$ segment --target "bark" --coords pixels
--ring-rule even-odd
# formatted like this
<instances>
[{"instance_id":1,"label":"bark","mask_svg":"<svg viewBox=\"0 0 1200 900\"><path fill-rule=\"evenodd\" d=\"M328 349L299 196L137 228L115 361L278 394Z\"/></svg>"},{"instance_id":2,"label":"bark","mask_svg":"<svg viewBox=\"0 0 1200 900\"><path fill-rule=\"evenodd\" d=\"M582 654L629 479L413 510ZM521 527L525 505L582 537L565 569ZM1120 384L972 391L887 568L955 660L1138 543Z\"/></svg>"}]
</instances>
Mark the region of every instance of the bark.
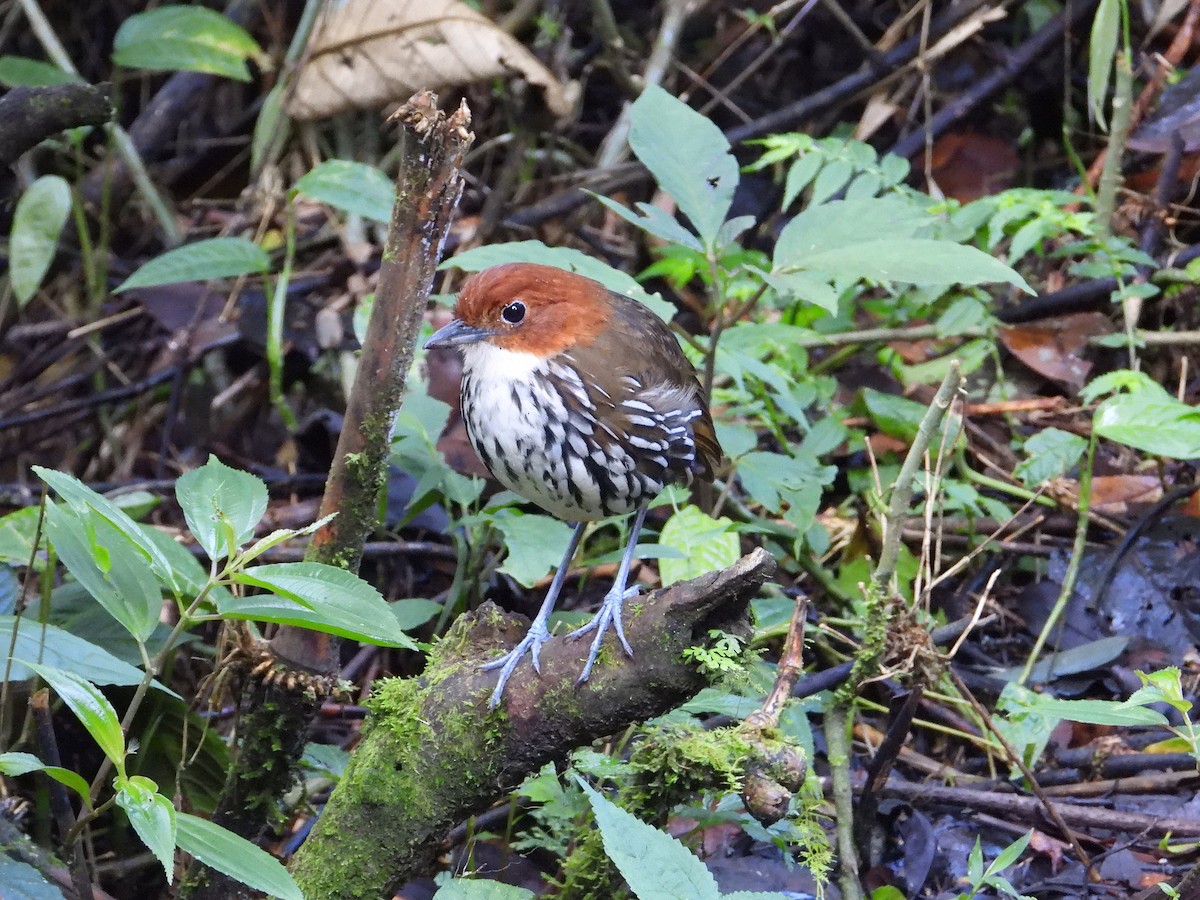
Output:
<instances>
[{"instance_id":1,"label":"bark","mask_svg":"<svg viewBox=\"0 0 1200 900\"><path fill-rule=\"evenodd\" d=\"M377 501L385 479L391 427L400 404L436 268L462 184L459 167L472 138L466 105L447 116L437 108L435 94L419 92L395 114L401 122L402 154L397 193L372 314L320 514L338 513L335 519L315 536L307 558L357 571L366 535L377 525ZM278 662L263 681L254 679L244 692L247 708L238 727L238 757L225 786L214 821L251 839L268 825L280 795L292 784L292 771L301 754L311 722L337 677L338 640L326 634L282 625L268 648ZM196 872L190 896L218 900L253 895L247 888L214 871Z\"/></svg>"},{"instance_id":2,"label":"bark","mask_svg":"<svg viewBox=\"0 0 1200 900\"><path fill-rule=\"evenodd\" d=\"M540 678L525 666L508 686L502 707L489 714L487 703L496 675L478 670L478 661L518 641L528 623L486 602L476 613L460 618L434 650L425 673L420 678L388 680L377 685L361 741L343 777L294 863L295 878L309 900L389 897L394 886L434 868L440 840L453 825L484 808L551 760L563 760L577 747L678 706L706 686L706 677L680 658L686 648L707 643L710 628L749 635L748 603L775 568L774 558L759 548L731 567L658 592L641 602L628 603L626 629L636 654L631 660L607 646L590 681L575 685L588 646L562 636L543 647Z\"/></svg>"},{"instance_id":3,"label":"bark","mask_svg":"<svg viewBox=\"0 0 1200 900\"><path fill-rule=\"evenodd\" d=\"M0 97L0 165L8 166L46 138L70 128L91 125L96 126L106 124L113 115L108 85L68 84L51 87L18 87Z\"/></svg>"}]
</instances>

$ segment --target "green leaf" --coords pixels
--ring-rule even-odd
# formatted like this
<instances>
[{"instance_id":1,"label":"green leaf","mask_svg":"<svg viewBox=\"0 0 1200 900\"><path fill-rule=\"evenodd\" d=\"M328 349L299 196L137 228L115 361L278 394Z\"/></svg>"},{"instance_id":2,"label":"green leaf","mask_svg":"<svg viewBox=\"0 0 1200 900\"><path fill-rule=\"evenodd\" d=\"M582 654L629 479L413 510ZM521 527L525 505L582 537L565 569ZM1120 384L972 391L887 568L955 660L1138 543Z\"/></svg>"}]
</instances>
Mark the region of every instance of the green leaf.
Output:
<instances>
[{"instance_id":1,"label":"green leaf","mask_svg":"<svg viewBox=\"0 0 1200 900\"><path fill-rule=\"evenodd\" d=\"M690 220L705 245L712 246L728 213L739 178L738 166L727 139L714 123L659 87L648 84L632 107L629 143L634 152L654 176L660 187L673 197L682 213Z\"/></svg>"},{"instance_id":2,"label":"green leaf","mask_svg":"<svg viewBox=\"0 0 1200 900\"><path fill-rule=\"evenodd\" d=\"M1086 724L1124 726L1165 726L1169 722L1161 712L1145 707L1128 705L1124 702L1096 700L1068 700L1046 697L1042 697L1031 706L1036 713Z\"/></svg>"},{"instance_id":3,"label":"green leaf","mask_svg":"<svg viewBox=\"0 0 1200 900\"><path fill-rule=\"evenodd\" d=\"M1097 435L1155 455L1179 459L1191 459L1200 456L1200 410L1182 403L1168 396L1152 399L1141 392L1110 397L1099 406L1095 413L1094 430Z\"/></svg>"},{"instance_id":4,"label":"green leaf","mask_svg":"<svg viewBox=\"0 0 1200 900\"><path fill-rule=\"evenodd\" d=\"M1047 427L1029 438L1024 448L1027 458L1016 464L1013 474L1021 479L1026 485L1033 487L1064 474L1078 463L1087 447L1087 441L1080 436L1051 427Z\"/></svg>"},{"instance_id":5,"label":"green leaf","mask_svg":"<svg viewBox=\"0 0 1200 900\"><path fill-rule=\"evenodd\" d=\"M535 896L533 892L523 888L499 882L479 879L466 879L458 878L444 884L434 896L433 900L532 900Z\"/></svg>"},{"instance_id":6,"label":"green leaf","mask_svg":"<svg viewBox=\"0 0 1200 900\"><path fill-rule=\"evenodd\" d=\"M176 496L192 534L212 559L221 559L253 538L255 529L266 512L269 492L262 480L251 474L226 466L213 454L204 465L180 476L176 484ZM232 529L235 548L227 547L227 529Z\"/></svg>"},{"instance_id":7,"label":"green leaf","mask_svg":"<svg viewBox=\"0 0 1200 900\"><path fill-rule=\"evenodd\" d=\"M242 81L251 80L246 59L261 52L258 45L245 29L215 11L199 6L164 6L151 11L135 14L123 22L114 38L113 61L122 66L145 69L206 72Z\"/></svg>"},{"instance_id":8,"label":"green leaf","mask_svg":"<svg viewBox=\"0 0 1200 900\"><path fill-rule=\"evenodd\" d=\"M9 279L19 306L26 304L36 293L55 256L60 234L70 214L72 198L69 184L60 176L48 175L35 180L18 200L13 218L9 246Z\"/></svg>"},{"instance_id":9,"label":"green leaf","mask_svg":"<svg viewBox=\"0 0 1200 900\"><path fill-rule=\"evenodd\" d=\"M896 281L922 285L976 284L995 282L1011 284L1028 293L1034 293L1023 278L1006 264L975 248L937 239L919 238L891 238L862 241L852 246L825 250L805 257L802 264L806 270L822 272L833 277L864 278L882 282Z\"/></svg>"},{"instance_id":10,"label":"green leaf","mask_svg":"<svg viewBox=\"0 0 1200 900\"><path fill-rule=\"evenodd\" d=\"M440 613L442 608L442 604L423 598L405 598L388 603L401 629L407 632L418 628Z\"/></svg>"},{"instance_id":11,"label":"green leaf","mask_svg":"<svg viewBox=\"0 0 1200 900\"><path fill-rule=\"evenodd\" d=\"M319 563L302 562L276 564L253 567L234 576L237 582L271 591L274 596L258 596L228 599L218 605L222 616L297 625L367 643L416 649L416 644L400 627L390 608L376 589L352 573L336 567Z\"/></svg>"},{"instance_id":12,"label":"green leaf","mask_svg":"<svg viewBox=\"0 0 1200 900\"><path fill-rule=\"evenodd\" d=\"M1173 397L1166 389L1144 372L1129 370L1117 370L1097 377L1087 384L1080 392L1080 399L1085 403L1094 403L1103 395L1125 392L1143 394L1143 400L1168 401Z\"/></svg>"},{"instance_id":13,"label":"green leaf","mask_svg":"<svg viewBox=\"0 0 1200 900\"><path fill-rule=\"evenodd\" d=\"M303 895L288 871L278 860L249 841L203 818L180 812L176 817L178 847L204 864L237 880L252 888L285 900L304 900Z\"/></svg>"},{"instance_id":14,"label":"green leaf","mask_svg":"<svg viewBox=\"0 0 1200 900\"><path fill-rule=\"evenodd\" d=\"M684 555L683 559L662 558L658 563L663 586L728 567L737 561L740 555L740 543L731 520L725 517L715 519L694 506L688 505L676 512L663 526L659 539L660 544L679 550Z\"/></svg>"},{"instance_id":15,"label":"green leaf","mask_svg":"<svg viewBox=\"0 0 1200 900\"><path fill-rule=\"evenodd\" d=\"M203 240L172 250L152 259L139 268L115 289L116 293L136 288L266 273L270 264L269 255L260 247L245 238L222 237Z\"/></svg>"},{"instance_id":16,"label":"green leaf","mask_svg":"<svg viewBox=\"0 0 1200 900\"><path fill-rule=\"evenodd\" d=\"M71 770L56 766L48 766L32 754L19 752L0 753L0 773L14 777L36 771L42 772L75 792L89 809L91 808L90 787L83 777Z\"/></svg>"},{"instance_id":17,"label":"green leaf","mask_svg":"<svg viewBox=\"0 0 1200 900\"><path fill-rule=\"evenodd\" d=\"M50 666L22 661L51 686L55 692L72 711L120 773L124 773L125 743L119 719L114 708L104 695L91 683L69 671Z\"/></svg>"},{"instance_id":18,"label":"green leaf","mask_svg":"<svg viewBox=\"0 0 1200 900\"><path fill-rule=\"evenodd\" d=\"M1095 121L1104 129L1105 125L1104 111L1108 86L1114 65L1121 21L1121 0L1099 0L1089 39L1088 106Z\"/></svg>"},{"instance_id":19,"label":"green leaf","mask_svg":"<svg viewBox=\"0 0 1200 900\"><path fill-rule=\"evenodd\" d=\"M985 873L985 877L999 873L1017 861L1029 843L1033 833L1031 829L1002 850L989 865Z\"/></svg>"},{"instance_id":20,"label":"green leaf","mask_svg":"<svg viewBox=\"0 0 1200 900\"><path fill-rule=\"evenodd\" d=\"M101 606L137 640L144 641L153 633L161 612L162 588L151 567L136 545L96 512L87 508L82 514L47 500L45 524L46 534L67 569Z\"/></svg>"},{"instance_id":21,"label":"green leaf","mask_svg":"<svg viewBox=\"0 0 1200 900\"><path fill-rule=\"evenodd\" d=\"M283 113L283 105L291 83L289 79L279 79L264 99L254 125L251 143L251 155L250 164L252 172L260 172L266 161L283 146L290 134L290 119Z\"/></svg>"},{"instance_id":22,"label":"green leaf","mask_svg":"<svg viewBox=\"0 0 1200 900\"><path fill-rule=\"evenodd\" d=\"M731 893L721 895L722 900L790 900L787 895L777 892L764 892L738 891ZM896 896L902 900L903 895L897 892ZM872 900L876 900L873 896Z\"/></svg>"},{"instance_id":23,"label":"green leaf","mask_svg":"<svg viewBox=\"0 0 1200 900\"><path fill-rule=\"evenodd\" d=\"M24 566L29 564L32 556L34 538L38 530L39 510L37 506L31 506L16 511L0 518L0 562L16 566ZM35 560L34 565L40 570L42 566L41 561Z\"/></svg>"},{"instance_id":24,"label":"green leaf","mask_svg":"<svg viewBox=\"0 0 1200 900\"><path fill-rule=\"evenodd\" d=\"M680 842L615 805L596 791L581 778L575 778L590 801L602 838L605 851L639 900L718 900L720 893L715 880L705 865Z\"/></svg>"},{"instance_id":25,"label":"green leaf","mask_svg":"<svg viewBox=\"0 0 1200 900\"><path fill-rule=\"evenodd\" d=\"M628 222L654 236L671 243L702 253L704 248L695 235L664 210L652 204L641 202L636 204L637 213L609 198L592 194L600 203Z\"/></svg>"},{"instance_id":26,"label":"green leaf","mask_svg":"<svg viewBox=\"0 0 1200 900\"><path fill-rule=\"evenodd\" d=\"M103 648L54 625L44 625L23 617L17 632L10 677L11 681L23 681L33 677L34 673L18 660L31 659L62 669L68 670L96 684L126 686L135 685L142 680L143 672L113 655ZM0 645L6 655L11 642L15 616L0 616ZM3 656L0 656L0 678L3 671Z\"/></svg>"},{"instance_id":27,"label":"green leaf","mask_svg":"<svg viewBox=\"0 0 1200 900\"><path fill-rule=\"evenodd\" d=\"M525 587L531 587L548 574L550 570L561 562L573 529L566 523L549 516L537 514L524 514L514 511L510 514L496 518L494 525L501 531L508 552L500 571L511 576Z\"/></svg>"},{"instance_id":28,"label":"green leaf","mask_svg":"<svg viewBox=\"0 0 1200 900\"><path fill-rule=\"evenodd\" d=\"M353 161L335 159L322 162L296 181L294 190L340 210L366 218L385 223L390 221L395 190L392 180L377 167Z\"/></svg>"},{"instance_id":29,"label":"green leaf","mask_svg":"<svg viewBox=\"0 0 1200 900\"><path fill-rule=\"evenodd\" d=\"M138 835L163 867L168 884L172 884L174 869L173 861L176 842L176 812L171 802L158 792L157 785L151 780L142 776L133 776L122 784L116 795L116 802L125 812Z\"/></svg>"},{"instance_id":30,"label":"green leaf","mask_svg":"<svg viewBox=\"0 0 1200 900\"><path fill-rule=\"evenodd\" d=\"M902 197L890 196L863 200L841 200L807 208L793 218L780 232L774 251L773 268L777 271L798 267L809 268L809 257L822 252L856 246L865 241L911 237L931 223L932 217L921 205Z\"/></svg>"},{"instance_id":31,"label":"green leaf","mask_svg":"<svg viewBox=\"0 0 1200 900\"><path fill-rule=\"evenodd\" d=\"M632 276L578 250L566 247L550 247L538 240L490 244L463 252L442 263L439 269L454 267L469 272L477 272L495 265L511 262L527 262L557 267L598 281L610 290L641 302L667 322L677 313L675 307L656 294L649 294Z\"/></svg>"},{"instance_id":32,"label":"green leaf","mask_svg":"<svg viewBox=\"0 0 1200 900\"><path fill-rule=\"evenodd\" d=\"M895 394L885 393L866 387L861 394L868 414L882 432L898 439L911 442L915 438L919 426L926 412L924 405Z\"/></svg>"},{"instance_id":33,"label":"green leaf","mask_svg":"<svg viewBox=\"0 0 1200 900\"><path fill-rule=\"evenodd\" d=\"M10 88L22 86L54 86L71 83L79 83L82 79L50 63L17 55L2 55L0 59L0 84Z\"/></svg>"},{"instance_id":34,"label":"green leaf","mask_svg":"<svg viewBox=\"0 0 1200 900\"><path fill-rule=\"evenodd\" d=\"M154 571L163 582L175 589L173 567L154 541L146 533L144 529L116 504L92 490L71 475L39 466L33 466L33 471L63 498L82 519L85 510L92 510L138 547L147 557Z\"/></svg>"}]
</instances>

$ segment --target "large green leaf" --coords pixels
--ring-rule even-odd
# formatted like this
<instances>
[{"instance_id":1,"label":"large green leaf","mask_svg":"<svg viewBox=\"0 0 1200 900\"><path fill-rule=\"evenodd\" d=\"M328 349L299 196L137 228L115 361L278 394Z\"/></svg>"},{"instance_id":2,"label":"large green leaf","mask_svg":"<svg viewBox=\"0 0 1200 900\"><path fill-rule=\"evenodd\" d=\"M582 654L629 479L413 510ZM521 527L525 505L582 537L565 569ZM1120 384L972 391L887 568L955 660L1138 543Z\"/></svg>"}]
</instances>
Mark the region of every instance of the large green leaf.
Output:
<instances>
[{"instance_id":1,"label":"large green leaf","mask_svg":"<svg viewBox=\"0 0 1200 900\"><path fill-rule=\"evenodd\" d=\"M153 633L161 611L162 589L149 564L138 548L110 523L93 510L87 509L82 514L47 500L45 526L47 535L66 568L97 602L138 641L144 641Z\"/></svg>"},{"instance_id":2,"label":"large green leaf","mask_svg":"<svg viewBox=\"0 0 1200 900\"><path fill-rule=\"evenodd\" d=\"M0 59L0 84L10 88L22 86L54 86L71 83L77 83L81 81L79 77L63 70L52 64L43 61L16 55L2 55Z\"/></svg>"},{"instance_id":3,"label":"large green leaf","mask_svg":"<svg viewBox=\"0 0 1200 900\"><path fill-rule=\"evenodd\" d=\"M10 675L12 681L22 681L33 677L34 673L18 660L33 660L71 671L95 684L128 686L138 684L144 675L141 670L118 658L99 646L54 625L43 625L28 618L22 618L17 634ZM10 615L0 617L0 646L5 654L13 639L12 634L16 618ZM3 671L3 655L0 653L0 676Z\"/></svg>"},{"instance_id":4,"label":"large green leaf","mask_svg":"<svg viewBox=\"0 0 1200 900\"><path fill-rule=\"evenodd\" d=\"M55 256L60 233L70 214L72 199L69 184L60 176L48 175L35 180L18 200L13 217L9 246L9 273L10 283L19 305L27 303L37 291Z\"/></svg>"},{"instance_id":5,"label":"large green leaf","mask_svg":"<svg viewBox=\"0 0 1200 900\"><path fill-rule=\"evenodd\" d=\"M863 200L841 200L807 208L790 220L779 234L774 251L773 268L778 271L798 267L809 268L809 257L822 252L856 246L864 241L913 237L921 229L931 224L931 216L920 204L902 197L890 196Z\"/></svg>"},{"instance_id":6,"label":"large green leaf","mask_svg":"<svg viewBox=\"0 0 1200 900\"><path fill-rule=\"evenodd\" d=\"M235 581L270 591L273 595L261 595L227 600L218 606L222 616L297 625L368 643L416 649L416 643L400 629L396 617L377 590L354 574L330 565L304 562L256 566L236 575Z\"/></svg>"},{"instance_id":7,"label":"large green leaf","mask_svg":"<svg viewBox=\"0 0 1200 900\"><path fill-rule=\"evenodd\" d=\"M1154 455L1180 459L1200 458L1200 410L1165 395L1151 395L1141 392L1112 396L1103 402L1095 413L1094 428L1096 434Z\"/></svg>"},{"instance_id":8,"label":"large green leaf","mask_svg":"<svg viewBox=\"0 0 1200 900\"><path fill-rule=\"evenodd\" d=\"M26 664L45 680L76 716L119 772L124 772L125 741L117 713L105 696L91 683L69 671L51 666L37 664L24 660Z\"/></svg>"},{"instance_id":9,"label":"large green leaf","mask_svg":"<svg viewBox=\"0 0 1200 900\"><path fill-rule=\"evenodd\" d=\"M92 490L71 475L39 466L33 466L33 471L62 497L81 518L86 510L93 510L140 549L146 556L155 572L163 583L175 589L173 568L154 542L146 534L144 529L116 504Z\"/></svg>"},{"instance_id":10,"label":"large green leaf","mask_svg":"<svg viewBox=\"0 0 1200 900\"><path fill-rule=\"evenodd\" d=\"M576 778L590 801L606 852L639 900L718 900L720 893L715 880L702 861L677 840L613 804L588 785L583 779Z\"/></svg>"},{"instance_id":11,"label":"large green leaf","mask_svg":"<svg viewBox=\"0 0 1200 900\"><path fill-rule=\"evenodd\" d=\"M285 900L304 900L303 895L288 871L279 861L251 842L206 819L180 812L176 817L176 834L178 847L204 864L237 880L252 888Z\"/></svg>"},{"instance_id":12,"label":"large green leaf","mask_svg":"<svg viewBox=\"0 0 1200 900\"><path fill-rule=\"evenodd\" d=\"M158 792L157 785L151 780L142 776L133 776L122 784L116 795L117 804L125 811L135 831L163 867L168 884L172 883L174 870L173 860L176 843L176 812L170 800Z\"/></svg>"},{"instance_id":13,"label":"large green leaf","mask_svg":"<svg viewBox=\"0 0 1200 900\"><path fill-rule=\"evenodd\" d=\"M495 518L494 524L503 534L507 555L500 571L510 575L525 587L531 587L547 575L550 570L561 562L573 529L566 523L549 516L536 514L515 513Z\"/></svg>"},{"instance_id":14,"label":"large green leaf","mask_svg":"<svg viewBox=\"0 0 1200 900\"><path fill-rule=\"evenodd\" d=\"M206 72L242 81L251 80L246 59L261 52L257 43L243 28L221 14L201 6L165 6L131 16L123 22L114 39L113 61L125 67L176 71L181 70Z\"/></svg>"},{"instance_id":15,"label":"large green leaf","mask_svg":"<svg viewBox=\"0 0 1200 900\"><path fill-rule=\"evenodd\" d=\"M20 752L0 753L0 773L14 777L37 771L42 772L75 792L82 800L87 807L91 809L90 788L86 780L72 770L57 766L48 766L32 754Z\"/></svg>"},{"instance_id":16,"label":"large green leaf","mask_svg":"<svg viewBox=\"0 0 1200 900\"><path fill-rule=\"evenodd\" d=\"M457 878L443 885L434 896L433 900L532 900L536 896L527 889L495 881L479 879L467 879Z\"/></svg>"},{"instance_id":17,"label":"large green leaf","mask_svg":"<svg viewBox=\"0 0 1200 900\"><path fill-rule=\"evenodd\" d=\"M256 244L243 238L221 237L203 240L169 251L148 261L131 275L115 289L116 293L135 288L265 273L271 264L268 254Z\"/></svg>"},{"instance_id":18,"label":"large green leaf","mask_svg":"<svg viewBox=\"0 0 1200 900\"><path fill-rule=\"evenodd\" d=\"M391 179L377 167L353 161L336 159L322 162L296 181L293 190L341 210L377 221L386 223L390 220L395 190Z\"/></svg>"},{"instance_id":19,"label":"large green leaf","mask_svg":"<svg viewBox=\"0 0 1200 900\"><path fill-rule=\"evenodd\" d=\"M1086 724L1121 726L1165 726L1169 722L1163 714L1151 708L1114 701L1092 700L1067 700L1047 697L1037 701L1032 706L1037 713Z\"/></svg>"},{"instance_id":20,"label":"large green leaf","mask_svg":"<svg viewBox=\"0 0 1200 900\"><path fill-rule=\"evenodd\" d=\"M715 519L696 507L688 505L676 512L663 527L659 539L660 544L679 550L684 555L682 559L664 557L659 560L659 572L664 586L727 567L736 562L741 554L738 535L732 530L733 521L725 517Z\"/></svg>"},{"instance_id":21,"label":"large green leaf","mask_svg":"<svg viewBox=\"0 0 1200 900\"><path fill-rule=\"evenodd\" d=\"M1087 96L1089 109L1096 122L1103 128L1105 124L1104 112L1107 96L1107 91L1114 65L1121 24L1121 0L1101 0L1096 10L1089 41L1089 62Z\"/></svg>"},{"instance_id":22,"label":"large green leaf","mask_svg":"<svg viewBox=\"0 0 1200 900\"><path fill-rule=\"evenodd\" d=\"M1006 264L975 248L941 240L925 238L888 238L863 241L849 246L824 250L807 256L801 264L805 270L823 273L831 277L863 278L884 282L904 282L919 285L979 284L992 282L1009 283L1029 293L1034 293L1023 278Z\"/></svg>"},{"instance_id":23,"label":"large green leaf","mask_svg":"<svg viewBox=\"0 0 1200 900\"><path fill-rule=\"evenodd\" d=\"M47 881L45 877L33 866L13 859L5 854L0 854L0 883L5 889L4 894L5 900L63 900L64 895L61 889Z\"/></svg>"},{"instance_id":24,"label":"large green leaf","mask_svg":"<svg viewBox=\"0 0 1200 900\"><path fill-rule=\"evenodd\" d=\"M738 164L724 135L714 123L658 86L648 84L632 106L629 142L634 152L650 171L662 189L672 196L681 211L692 223L704 244L712 245L728 213L739 178Z\"/></svg>"},{"instance_id":25,"label":"large green leaf","mask_svg":"<svg viewBox=\"0 0 1200 900\"><path fill-rule=\"evenodd\" d=\"M181 475L176 484L176 496L192 534L212 559L220 559L252 538L257 525L265 514L268 502L268 491L262 480L251 474L227 466L211 454L205 465ZM227 533L235 546L228 547Z\"/></svg>"},{"instance_id":26,"label":"large green leaf","mask_svg":"<svg viewBox=\"0 0 1200 900\"><path fill-rule=\"evenodd\" d=\"M26 566L33 559L38 569L42 568L41 561L32 557L33 541L38 529L40 513L36 506L21 509L0 518L0 562L16 566Z\"/></svg>"}]
</instances>

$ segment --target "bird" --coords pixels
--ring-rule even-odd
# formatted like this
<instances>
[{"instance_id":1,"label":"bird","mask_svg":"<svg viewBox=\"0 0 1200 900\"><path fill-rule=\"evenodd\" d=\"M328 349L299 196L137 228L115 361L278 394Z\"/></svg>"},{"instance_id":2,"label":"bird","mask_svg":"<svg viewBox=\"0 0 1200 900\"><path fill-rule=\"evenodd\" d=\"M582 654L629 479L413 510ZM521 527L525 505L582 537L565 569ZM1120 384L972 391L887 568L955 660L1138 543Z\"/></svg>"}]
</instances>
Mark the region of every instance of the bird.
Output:
<instances>
[{"instance_id":1,"label":"bird","mask_svg":"<svg viewBox=\"0 0 1200 900\"><path fill-rule=\"evenodd\" d=\"M615 580L591 621L568 635L576 639L595 632L578 684L589 679L605 635L611 627L627 655L634 655L623 629L622 604L640 589L627 586L636 546L650 503L667 485L711 481L723 457L708 404L696 374L667 325L644 305L580 274L550 266L514 261L473 273L462 285L451 321L428 338L425 349L458 348L464 361L459 398L469 440L485 467L505 486L553 516L575 525L566 552L526 636L507 654L482 666L487 670L501 670L488 707L495 709L513 672L527 654L540 675L539 650L550 637L548 623L587 523L613 516L634 514Z\"/></svg>"}]
</instances>

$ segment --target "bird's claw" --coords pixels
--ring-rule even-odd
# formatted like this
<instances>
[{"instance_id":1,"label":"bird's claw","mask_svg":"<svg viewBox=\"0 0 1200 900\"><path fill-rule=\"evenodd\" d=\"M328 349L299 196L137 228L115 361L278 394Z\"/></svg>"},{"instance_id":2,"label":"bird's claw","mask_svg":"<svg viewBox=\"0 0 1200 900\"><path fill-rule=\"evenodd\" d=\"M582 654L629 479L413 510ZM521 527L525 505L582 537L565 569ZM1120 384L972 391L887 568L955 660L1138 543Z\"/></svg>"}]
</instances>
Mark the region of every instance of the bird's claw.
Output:
<instances>
[{"instance_id":1,"label":"bird's claw","mask_svg":"<svg viewBox=\"0 0 1200 900\"><path fill-rule=\"evenodd\" d=\"M567 636L576 639L596 630L584 668L576 683L581 684L588 680L597 658L606 632L612 626L624 651L629 657L633 657L633 651L625 635L621 613L623 601L641 593L641 588L635 585L618 593L610 593L605 596L600 609L590 621Z\"/></svg>"},{"instance_id":2,"label":"bird's claw","mask_svg":"<svg viewBox=\"0 0 1200 900\"><path fill-rule=\"evenodd\" d=\"M549 631L535 623L521 641L507 654L484 664L479 668L484 671L500 670L497 684L489 700L488 707L490 711L499 705L505 687L519 663L527 653L531 656L532 668L540 675L540 647L550 638Z\"/></svg>"}]
</instances>

